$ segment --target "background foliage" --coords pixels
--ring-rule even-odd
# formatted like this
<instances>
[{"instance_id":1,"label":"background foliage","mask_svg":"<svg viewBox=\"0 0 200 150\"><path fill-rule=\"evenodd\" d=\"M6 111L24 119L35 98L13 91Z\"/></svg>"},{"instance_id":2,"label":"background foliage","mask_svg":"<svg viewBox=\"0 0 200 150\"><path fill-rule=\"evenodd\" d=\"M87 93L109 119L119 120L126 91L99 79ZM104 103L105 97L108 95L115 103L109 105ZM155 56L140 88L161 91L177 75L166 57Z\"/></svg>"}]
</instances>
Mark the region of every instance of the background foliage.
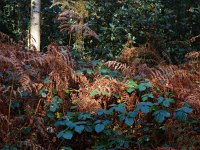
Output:
<instances>
[{"instance_id":1,"label":"background foliage","mask_svg":"<svg viewBox=\"0 0 200 150\"><path fill-rule=\"evenodd\" d=\"M198 1L186 0L181 1L147 0L136 1L126 0L121 1L117 0L106 1L100 0L86 1L86 7L89 11L89 15L86 19L88 24L99 36L99 41L93 38L86 39L85 44L85 51L86 55L94 58L113 59L119 56L128 39L131 39L135 46L138 46L147 42L151 42L151 43L162 57L169 62L174 63L179 63L183 61L185 53L196 49L199 45L198 39L190 43L190 38L197 36L200 31L199 24L199 13L200 9ZM29 2L25 0L15 1L10 1L2 0L1 5L1 30L15 37L17 40L27 38L30 12L30 6ZM56 40L61 44L67 44L70 37L63 33L58 32L58 22L56 18L60 9L57 7L50 8L51 2L50 0L42 1L42 40L42 47L44 48L51 42Z\"/></svg>"}]
</instances>

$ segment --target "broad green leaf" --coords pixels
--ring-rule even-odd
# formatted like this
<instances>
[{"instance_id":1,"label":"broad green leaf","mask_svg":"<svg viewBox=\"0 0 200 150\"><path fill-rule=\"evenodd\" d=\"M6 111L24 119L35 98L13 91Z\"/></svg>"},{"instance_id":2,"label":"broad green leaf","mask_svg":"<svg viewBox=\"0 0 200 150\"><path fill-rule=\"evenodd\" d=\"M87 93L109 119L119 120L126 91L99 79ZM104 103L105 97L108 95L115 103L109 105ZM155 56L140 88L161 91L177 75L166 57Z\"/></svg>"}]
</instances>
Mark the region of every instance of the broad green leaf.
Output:
<instances>
[{"instance_id":1,"label":"broad green leaf","mask_svg":"<svg viewBox=\"0 0 200 150\"><path fill-rule=\"evenodd\" d=\"M82 74L84 72L80 70L76 70L75 73L78 74Z\"/></svg>"},{"instance_id":2,"label":"broad green leaf","mask_svg":"<svg viewBox=\"0 0 200 150\"><path fill-rule=\"evenodd\" d=\"M187 120L187 113L181 111L177 111L175 112L174 113L174 118L179 121L182 122L186 122Z\"/></svg>"},{"instance_id":3,"label":"broad green leaf","mask_svg":"<svg viewBox=\"0 0 200 150\"><path fill-rule=\"evenodd\" d=\"M151 87L153 86L149 83L140 83L138 86L138 90L141 92L145 91L146 89Z\"/></svg>"},{"instance_id":4,"label":"broad green leaf","mask_svg":"<svg viewBox=\"0 0 200 150\"><path fill-rule=\"evenodd\" d=\"M120 114L119 116L118 114L119 120L120 122L121 120L121 122L125 120L126 116L124 114Z\"/></svg>"},{"instance_id":5,"label":"broad green leaf","mask_svg":"<svg viewBox=\"0 0 200 150\"><path fill-rule=\"evenodd\" d=\"M91 65L96 66L101 63L99 60L94 60L90 62L93 64Z\"/></svg>"},{"instance_id":6,"label":"broad green leaf","mask_svg":"<svg viewBox=\"0 0 200 150\"><path fill-rule=\"evenodd\" d=\"M102 74L107 74L111 71L105 68L102 68L98 71Z\"/></svg>"},{"instance_id":7,"label":"broad green leaf","mask_svg":"<svg viewBox=\"0 0 200 150\"><path fill-rule=\"evenodd\" d=\"M61 138L64 134L65 131L62 131L58 133L57 136L59 138Z\"/></svg>"},{"instance_id":8,"label":"broad green leaf","mask_svg":"<svg viewBox=\"0 0 200 150\"><path fill-rule=\"evenodd\" d=\"M95 126L95 130L98 134L99 133L103 131L105 127L104 124L98 124Z\"/></svg>"},{"instance_id":9,"label":"broad green leaf","mask_svg":"<svg viewBox=\"0 0 200 150\"><path fill-rule=\"evenodd\" d=\"M140 111L139 110L143 113L145 113L145 114L150 112L152 110L150 109L153 105L153 103L149 102L141 102L137 105L136 110L136 111Z\"/></svg>"},{"instance_id":10,"label":"broad green leaf","mask_svg":"<svg viewBox=\"0 0 200 150\"><path fill-rule=\"evenodd\" d=\"M137 112L129 112L128 115L129 116L133 118L135 118L137 116Z\"/></svg>"},{"instance_id":11,"label":"broad green leaf","mask_svg":"<svg viewBox=\"0 0 200 150\"><path fill-rule=\"evenodd\" d=\"M54 103L54 105L53 103L50 107L50 111L54 112L60 107L58 105Z\"/></svg>"},{"instance_id":12,"label":"broad green leaf","mask_svg":"<svg viewBox=\"0 0 200 150\"><path fill-rule=\"evenodd\" d=\"M71 129L73 129L75 127L75 123L74 123L71 121L67 120L65 124L65 125Z\"/></svg>"},{"instance_id":13,"label":"broad green leaf","mask_svg":"<svg viewBox=\"0 0 200 150\"><path fill-rule=\"evenodd\" d=\"M170 117L170 113L164 110L157 110L159 111L155 111L153 114L153 115L155 119L158 123L162 123L165 119L165 118L169 118Z\"/></svg>"},{"instance_id":14,"label":"broad green leaf","mask_svg":"<svg viewBox=\"0 0 200 150\"><path fill-rule=\"evenodd\" d=\"M90 97L92 97L100 93L101 92L97 89L94 90L90 93Z\"/></svg>"},{"instance_id":15,"label":"broad green leaf","mask_svg":"<svg viewBox=\"0 0 200 150\"><path fill-rule=\"evenodd\" d=\"M171 103L174 103L175 102L174 99L169 98L165 98L165 100L163 102L163 106L165 107L169 107Z\"/></svg>"},{"instance_id":16,"label":"broad green leaf","mask_svg":"<svg viewBox=\"0 0 200 150\"><path fill-rule=\"evenodd\" d=\"M141 108L141 112L144 113L146 113L150 112L150 107L146 105L143 105Z\"/></svg>"},{"instance_id":17,"label":"broad green leaf","mask_svg":"<svg viewBox=\"0 0 200 150\"><path fill-rule=\"evenodd\" d=\"M112 122L109 120L103 120L102 123L106 126L111 124Z\"/></svg>"},{"instance_id":18,"label":"broad green leaf","mask_svg":"<svg viewBox=\"0 0 200 150\"><path fill-rule=\"evenodd\" d=\"M142 95L142 101L145 101L149 99L147 98L154 98L153 94L151 92L150 94L146 94Z\"/></svg>"},{"instance_id":19,"label":"broad green leaf","mask_svg":"<svg viewBox=\"0 0 200 150\"><path fill-rule=\"evenodd\" d=\"M132 80L134 79L129 79L125 84L126 88L127 86L127 91L128 93L132 93L138 86L138 84L134 81Z\"/></svg>"},{"instance_id":20,"label":"broad green leaf","mask_svg":"<svg viewBox=\"0 0 200 150\"><path fill-rule=\"evenodd\" d=\"M174 118L179 121L182 122L186 122L187 120L188 114L191 113L192 113L192 109L187 107L183 107L178 109L174 112Z\"/></svg>"},{"instance_id":21,"label":"broad green leaf","mask_svg":"<svg viewBox=\"0 0 200 150\"><path fill-rule=\"evenodd\" d=\"M105 91L102 91L101 94L104 95L109 95L109 93Z\"/></svg>"},{"instance_id":22,"label":"broad green leaf","mask_svg":"<svg viewBox=\"0 0 200 150\"><path fill-rule=\"evenodd\" d=\"M101 109L97 111L97 115L102 116L100 115L106 114L107 111L103 109Z\"/></svg>"},{"instance_id":23,"label":"broad green leaf","mask_svg":"<svg viewBox=\"0 0 200 150\"><path fill-rule=\"evenodd\" d=\"M73 136L73 135L72 131L65 131L62 136L65 140L66 139L71 140Z\"/></svg>"},{"instance_id":24,"label":"broad green leaf","mask_svg":"<svg viewBox=\"0 0 200 150\"><path fill-rule=\"evenodd\" d=\"M158 104L161 104L164 100L164 98L163 97L159 97L157 98Z\"/></svg>"},{"instance_id":25,"label":"broad green leaf","mask_svg":"<svg viewBox=\"0 0 200 150\"><path fill-rule=\"evenodd\" d=\"M56 127L60 126L64 126L65 125L67 120L59 120L55 122L54 126Z\"/></svg>"},{"instance_id":26,"label":"broad green leaf","mask_svg":"<svg viewBox=\"0 0 200 150\"><path fill-rule=\"evenodd\" d=\"M142 83L140 85L139 83L138 90L141 92L146 90L146 86Z\"/></svg>"},{"instance_id":27,"label":"broad green leaf","mask_svg":"<svg viewBox=\"0 0 200 150\"><path fill-rule=\"evenodd\" d=\"M74 129L77 133L81 134L85 127L82 125L78 126L75 126L75 129Z\"/></svg>"},{"instance_id":28,"label":"broad green leaf","mask_svg":"<svg viewBox=\"0 0 200 150\"><path fill-rule=\"evenodd\" d=\"M102 123L102 120L98 120L93 123L96 124Z\"/></svg>"},{"instance_id":29,"label":"broad green leaf","mask_svg":"<svg viewBox=\"0 0 200 150\"><path fill-rule=\"evenodd\" d=\"M135 89L133 88L129 88L128 87L127 92L131 94Z\"/></svg>"},{"instance_id":30,"label":"broad green leaf","mask_svg":"<svg viewBox=\"0 0 200 150\"><path fill-rule=\"evenodd\" d=\"M87 69L87 74L91 75L92 74L94 73L93 70L89 69Z\"/></svg>"},{"instance_id":31,"label":"broad green leaf","mask_svg":"<svg viewBox=\"0 0 200 150\"><path fill-rule=\"evenodd\" d=\"M184 107L180 109L178 109L185 112L186 113L192 113L193 109L192 108Z\"/></svg>"},{"instance_id":32,"label":"broad green leaf","mask_svg":"<svg viewBox=\"0 0 200 150\"><path fill-rule=\"evenodd\" d=\"M80 120L83 120L92 119L91 114L89 113L80 113L78 116L79 121Z\"/></svg>"},{"instance_id":33,"label":"broad green leaf","mask_svg":"<svg viewBox=\"0 0 200 150\"><path fill-rule=\"evenodd\" d=\"M88 123L85 121L79 121L74 123L77 125L86 125Z\"/></svg>"},{"instance_id":34,"label":"broad green leaf","mask_svg":"<svg viewBox=\"0 0 200 150\"><path fill-rule=\"evenodd\" d=\"M126 117L125 121L125 125L126 124L129 126L133 125L134 121L132 117Z\"/></svg>"},{"instance_id":35,"label":"broad green leaf","mask_svg":"<svg viewBox=\"0 0 200 150\"><path fill-rule=\"evenodd\" d=\"M65 95L66 93L67 95L70 94L70 90L68 89L66 89L65 91Z\"/></svg>"},{"instance_id":36,"label":"broad green leaf","mask_svg":"<svg viewBox=\"0 0 200 150\"><path fill-rule=\"evenodd\" d=\"M148 100L148 97L142 97L142 101L144 102L144 101Z\"/></svg>"},{"instance_id":37,"label":"broad green leaf","mask_svg":"<svg viewBox=\"0 0 200 150\"><path fill-rule=\"evenodd\" d=\"M71 110L76 109L79 107L77 106L71 106L70 108Z\"/></svg>"},{"instance_id":38,"label":"broad green leaf","mask_svg":"<svg viewBox=\"0 0 200 150\"><path fill-rule=\"evenodd\" d=\"M115 111L120 112L125 112L126 111L125 106L125 104L121 103L123 104L116 105L114 108Z\"/></svg>"},{"instance_id":39,"label":"broad green leaf","mask_svg":"<svg viewBox=\"0 0 200 150\"><path fill-rule=\"evenodd\" d=\"M85 131L90 133L93 132L93 128L90 126L85 126Z\"/></svg>"},{"instance_id":40,"label":"broad green leaf","mask_svg":"<svg viewBox=\"0 0 200 150\"><path fill-rule=\"evenodd\" d=\"M48 110L47 115L48 117L52 119L55 117L53 112L49 111Z\"/></svg>"}]
</instances>

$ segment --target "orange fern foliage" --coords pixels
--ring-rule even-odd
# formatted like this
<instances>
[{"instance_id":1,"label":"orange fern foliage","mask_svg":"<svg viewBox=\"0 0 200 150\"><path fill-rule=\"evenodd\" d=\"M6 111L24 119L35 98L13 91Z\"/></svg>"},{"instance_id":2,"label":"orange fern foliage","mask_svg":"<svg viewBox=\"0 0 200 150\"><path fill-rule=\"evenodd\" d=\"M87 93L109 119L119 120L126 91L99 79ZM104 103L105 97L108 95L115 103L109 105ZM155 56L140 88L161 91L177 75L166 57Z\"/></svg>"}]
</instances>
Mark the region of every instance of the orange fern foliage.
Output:
<instances>
[{"instance_id":1,"label":"orange fern foliage","mask_svg":"<svg viewBox=\"0 0 200 150\"><path fill-rule=\"evenodd\" d=\"M198 59L200 56L200 52L196 51L193 51L188 53L184 56L188 59Z\"/></svg>"},{"instance_id":2,"label":"orange fern foliage","mask_svg":"<svg viewBox=\"0 0 200 150\"><path fill-rule=\"evenodd\" d=\"M43 77L48 76L50 80L52 80L56 89L60 88L61 89L67 88L69 82L68 81L71 75L72 67L71 60L69 65L65 62L69 62L70 58L66 58L66 56L57 50L58 46L54 45L50 45L48 48L48 53L44 54L39 54L35 52L23 52L17 47L10 47L6 45L1 45L1 57L0 55L1 60L0 60L3 65L0 69L1 72L5 72L5 71L10 69L14 72L13 77L15 78L15 82L19 83L22 87L17 91L22 90L31 90L33 85L33 80L31 80L31 77L34 77L34 83L40 83L41 81L41 77Z\"/></svg>"},{"instance_id":3,"label":"orange fern foliage","mask_svg":"<svg viewBox=\"0 0 200 150\"><path fill-rule=\"evenodd\" d=\"M72 10L67 10L65 11L60 14L59 13L58 19L61 23L59 27L61 31L66 31L70 33L75 33L80 31L80 30L84 33L80 33L85 37L89 36L93 37L98 38L97 34L92 30L89 28L87 24L72 24L70 23L70 19L76 20L76 22L80 22L81 18L80 14L79 14L76 12Z\"/></svg>"},{"instance_id":4,"label":"orange fern foliage","mask_svg":"<svg viewBox=\"0 0 200 150\"><path fill-rule=\"evenodd\" d=\"M0 141L0 145L7 143L20 145L28 149L57 149L50 144L60 145L55 139L55 134L49 133L47 129L49 128L45 123L44 117L49 106L44 106L45 102L51 102L55 95L60 97L64 102L61 109L64 115L70 108L73 105L79 106L77 110L85 112L93 112L101 108L108 108L109 105L115 103L126 103L128 110L132 110L134 105L140 102L142 96L135 91L127 94L127 88L125 84L128 78L132 78L138 75L143 79L147 79L159 89L151 89L153 94L157 96L169 92L173 92L175 99L179 102L187 102L191 104L198 115L200 106L200 69L199 52L193 52L186 54L187 62L181 65L164 65L162 59L158 56L150 45L141 46L140 48L131 47L131 45L127 45L127 49L123 53L119 61L109 61L103 64L109 69L119 71L124 77L123 81L115 79L111 77L104 77L96 71L91 76L84 73L76 74L75 69L77 68L75 60L73 60L69 50L67 47L53 43L48 46L48 51L44 54L29 50L26 52L22 50L22 44L14 43L6 34L0 33L0 123ZM11 109L11 104L17 100L22 104L20 109L23 110L24 117L17 117L15 109ZM145 64L148 60L144 57L150 52L152 57L159 64L149 65ZM25 127L30 128L34 131L25 136L25 140L21 138L22 131ZM38 92L44 89L47 91L45 97L38 96ZM175 130L168 121L167 130ZM88 62L88 68L93 68ZM71 12L67 15L76 15ZM128 60L124 58L131 56ZM171 135L176 138L178 135ZM67 18L59 18L63 20ZM28 96L25 96L27 91Z\"/></svg>"},{"instance_id":5,"label":"orange fern foliage","mask_svg":"<svg viewBox=\"0 0 200 150\"><path fill-rule=\"evenodd\" d=\"M106 105L104 106L108 106L108 104L116 103L112 101L113 93L120 95L121 95L121 91L123 91L123 85L119 82L113 79L112 80L107 78L102 78L98 79L98 77L96 80L91 87L90 86L89 93L90 93L95 90L99 91L97 92L99 93L94 96L96 100L98 100L100 103Z\"/></svg>"},{"instance_id":6,"label":"orange fern foliage","mask_svg":"<svg viewBox=\"0 0 200 150\"><path fill-rule=\"evenodd\" d=\"M131 110L134 103L135 105L138 98L135 94L130 95L125 91L127 90L123 83L116 80L103 77L99 77L94 79L96 80L92 83L88 83L87 86L84 86L80 84L80 88L76 91L73 93L71 93L71 98L78 101L79 108L79 111L83 111L92 112L97 110L101 108L105 108L106 110L110 104L119 103L123 103L127 104L127 108L130 110ZM115 97L116 94L119 97Z\"/></svg>"},{"instance_id":7,"label":"orange fern foliage","mask_svg":"<svg viewBox=\"0 0 200 150\"><path fill-rule=\"evenodd\" d=\"M123 74L125 76L130 77L134 75L135 75L136 71L136 68L139 64L139 59L137 62L137 60L132 63L133 64L132 66L128 65L125 63L123 63L115 61L109 61L104 64L106 67L112 70L116 70Z\"/></svg>"},{"instance_id":8,"label":"orange fern foliage","mask_svg":"<svg viewBox=\"0 0 200 150\"><path fill-rule=\"evenodd\" d=\"M141 45L138 47L133 46L131 39L128 39L127 44L126 42L125 47L122 51L122 53L119 59L119 61L127 63L131 63L136 60L134 59L139 59L140 61L140 63L148 63L152 65L155 64L155 65L163 63L164 61L161 57L157 52L152 43L148 42L145 44Z\"/></svg>"},{"instance_id":9,"label":"orange fern foliage","mask_svg":"<svg viewBox=\"0 0 200 150\"><path fill-rule=\"evenodd\" d=\"M125 76L129 78L139 74L144 78L149 79L151 83L155 85L160 87L164 92L173 92L178 100L181 101L190 103L195 109L196 107L197 112L199 112L200 104L200 87L199 83L200 79L200 61L196 58L199 58L199 52L191 52L187 54L186 53L186 58L188 58L188 62L184 64L177 66L179 65L169 65L159 64L153 67L148 67L147 65L143 64L138 63L136 57L129 65L115 61L110 61L105 63L105 67L106 66L110 69L114 70L118 70L120 72Z\"/></svg>"},{"instance_id":10,"label":"orange fern foliage","mask_svg":"<svg viewBox=\"0 0 200 150\"><path fill-rule=\"evenodd\" d=\"M68 87L72 85L76 82L73 73L73 61L70 54L69 50L66 48L60 47L56 44L52 44L48 46L48 52L43 54L33 51L23 51L21 45L12 42L9 37L1 33L0 36L0 119L2 123L0 130L0 140L4 143L16 144L16 142L20 143L23 145L28 143L24 142L20 138L21 132L20 130L26 125L32 128L35 132L36 136L40 136L45 141L51 141L51 137L47 132L46 127L44 123L43 117L45 113L44 108L40 106L40 100L37 95L39 90L45 87L48 91L46 100L51 99L53 95L53 92L55 89L60 97L65 98L63 93ZM21 121L19 117L15 117L15 109L11 109L11 105L16 99L23 104L20 109L24 110L24 114L26 118ZM32 149L32 147L42 147L36 143L37 139L34 135L26 138L29 139L29 143L27 146ZM28 99L24 96L24 91L29 93ZM35 111L36 114L30 115L30 111ZM30 95L32 92L32 96Z\"/></svg>"},{"instance_id":11,"label":"orange fern foliage","mask_svg":"<svg viewBox=\"0 0 200 150\"><path fill-rule=\"evenodd\" d=\"M147 77L147 78L151 79L151 82L162 87L166 90L173 91L175 95L179 100L190 103L191 104L198 109L200 106L200 94L199 96L200 87L197 83L199 82L200 78L200 68L198 64L198 60L196 63L190 62L187 63L179 66L172 65L158 66L154 68L146 68L144 71ZM191 54L187 54L188 57Z\"/></svg>"}]
</instances>

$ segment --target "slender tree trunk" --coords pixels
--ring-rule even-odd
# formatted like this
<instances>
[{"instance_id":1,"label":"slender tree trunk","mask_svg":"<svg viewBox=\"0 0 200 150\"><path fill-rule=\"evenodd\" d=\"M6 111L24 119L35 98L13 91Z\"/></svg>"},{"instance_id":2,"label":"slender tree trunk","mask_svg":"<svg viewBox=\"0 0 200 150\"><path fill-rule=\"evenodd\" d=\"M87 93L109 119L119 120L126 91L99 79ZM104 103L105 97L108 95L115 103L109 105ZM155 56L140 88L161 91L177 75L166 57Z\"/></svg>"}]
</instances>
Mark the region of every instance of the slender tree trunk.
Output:
<instances>
[{"instance_id":1,"label":"slender tree trunk","mask_svg":"<svg viewBox=\"0 0 200 150\"><path fill-rule=\"evenodd\" d=\"M32 46L36 48L37 51L40 51L40 14L41 4L41 0L31 0L31 19L30 34L30 44L31 48Z\"/></svg>"},{"instance_id":2,"label":"slender tree trunk","mask_svg":"<svg viewBox=\"0 0 200 150\"><path fill-rule=\"evenodd\" d=\"M84 21L86 10L85 5L83 0L78 0L80 1L76 2L76 6L74 7L78 10L78 14L79 13L81 18L80 19L79 24L78 22L79 28L77 32L76 30L76 39L75 43L78 51L79 52L83 54L84 48L84 42L83 29Z\"/></svg>"}]
</instances>

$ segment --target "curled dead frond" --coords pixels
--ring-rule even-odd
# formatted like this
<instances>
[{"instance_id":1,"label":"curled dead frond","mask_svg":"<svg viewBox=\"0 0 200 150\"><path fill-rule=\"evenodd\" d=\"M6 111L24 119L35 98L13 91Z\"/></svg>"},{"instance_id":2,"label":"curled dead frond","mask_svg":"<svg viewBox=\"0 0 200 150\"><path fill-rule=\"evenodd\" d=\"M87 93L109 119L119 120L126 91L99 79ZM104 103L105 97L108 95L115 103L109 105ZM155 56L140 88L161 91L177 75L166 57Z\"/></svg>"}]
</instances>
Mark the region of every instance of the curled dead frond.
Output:
<instances>
[{"instance_id":1,"label":"curled dead frond","mask_svg":"<svg viewBox=\"0 0 200 150\"><path fill-rule=\"evenodd\" d=\"M199 98L200 97L199 92L200 89L197 83L196 82L199 78L199 77L198 73L194 73L194 71L183 65L182 66L168 65L163 66L162 64L162 66L158 66L153 68L149 68L147 67L144 72L145 72L145 74L150 80L153 84L158 85L165 90L169 89L167 90L173 91L174 94L177 99L191 104L195 109L200 107ZM197 68L196 72L199 72Z\"/></svg>"},{"instance_id":2,"label":"curled dead frond","mask_svg":"<svg viewBox=\"0 0 200 150\"><path fill-rule=\"evenodd\" d=\"M125 72L131 68L127 65L128 64L118 62L116 61L109 61L105 63L105 66L109 68L109 69L116 70L121 72Z\"/></svg>"},{"instance_id":3,"label":"curled dead frond","mask_svg":"<svg viewBox=\"0 0 200 150\"><path fill-rule=\"evenodd\" d=\"M196 41L200 38L200 33L199 35L193 36L192 39L191 37L189 41L192 43Z\"/></svg>"},{"instance_id":4,"label":"curled dead frond","mask_svg":"<svg viewBox=\"0 0 200 150\"><path fill-rule=\"evenodd\" d=\"M67 10L59 14L58 19L60 21L69 21L71 19L80 19L80 15L73 10Z\"/></svg>"},{"instance_id":5,"label":"curled dead frond","mask_svg":"<svg viewBox=\"0 0 200 150\"><path fill-rule=\"evenodd\" d=\"M184 56L188 59L198 59L200 56L200 52L198 51L193 51L188 53Z\"/></svg>"},{"instance_id":6,"label":"curled dead frond","mask_svg":"<svg viewBox=\"0 0 200 150\"><path fill-rule=\"evenodd\" d=\"M4 44L0 44L0 63L1 61L0 70L1 74L0 80L2 85L14 84L18 86L13 89L13 93L16 92L21 95L22 91L26 91L33 92L34 84L43 82L44 78L48 78L50 82L46 83L47 87L53 87L50 90L56 89L61 91L67 89L71 78L73 65L73 61L70 54L69 50L66 48L61 49L57 44L52 44L48 46L48 52L44 54L41 54L37 52L31 51L25 52L21 51L19 47L14 45ZM3 95L0 96L3 97Z\"/></svg>"},{"instance_id":7,"label":"curled dead frond","mask_svg":"<svg viewBox=\"0 0 200 150\"><path fill-rule=\"evenodd\" d=\"M84 37L94 37L98 39L98 37L96 33L91 29L89 28L87 24L83 24L79 23L81 17L80 14L79 14L72 10L67 10L63 12L59 15L58 19L61 23L59 27L60 30L62 31L66 31L70 33L76 33L80 31L81 31ZM70 23L70 19L73 19L76 23L74 24Z\"/></svg>"},{"instance_id":8,"label":"curled dead frond","mask_svg":"<svg viewBox=\"0 0 200 150\"><path fill-rule=\"evenodd\" d=\"M13 39L8 36L8 35L1 32L0 33L0 43L14 44L12 45L16 44L13 40Z\"/></svg>"},{"instance_id":9,"label":"curled dead frond","mask_svg":"<svg viewBox=\"0 0 200 150\"><path fill-rule=\"evenodd\" d=\"M135 70L137 70L133 67L138 65L136 63L132 66L128 65L125 63L123 63L115 61L109 61L104 64L104 65L111 70L116 70L118 71L124 75L128 77L130 77L134 75L135 75Z\"/></svg>"},{"instance_id":10,"label":"curled dead frond","mask_svg":"<svg viewBox=\"0 0 200 150\"><path fill-rule=\"evenodd\" d=\"M145 63L152 62L149 64L154 65L152 64L157 65L163 63L164 61L158 53L151 43L147 43L142 45L138 47L133 46L132 41L129 39L125 45L125 47L122 51L121 56L120 55L119 61L124 62L129 64L133 62L134 60L139 58L141 63Z\"/></svg>"},{"instance_id":11,"label":"curled dead frond","mask_svg":"<svg viewBox=\"0 0 200 150\"><path fill-rule=\"evenodd\" d=\"M66 63L72 68L74 68L74 61L72 57L68 46L59 46L60 52L64 55Z\"/></svg>"},{"instance_id":12,"label":"curled dead frond","mask_svg":"<svg viewBox=\"0 0 200 150\"><path fill-rule=\"evenodd\" d=\"M113 95L114 93L118 95L121 95L124 87L123 84L113 79L103 78L99 78L101 79L97 79L90 88L89 91L89 93L94 93L92 92L96 91L96 94L93 96L92 97L96 99L103 107L107 107L109 104L116 103L113 100Z\"/></svg>"},{"instance_id":13,"label":"curled dead frond","mask_svg":"<svg viewBox=\"0 0 200 150\"><path fill-rule=\"evenodd\" d=\"M88 112L94 112L102 108L101 104L95 99L93 99L87 96L88 97L85 97L83 101L81 98L78 104L79 107L78 108L79 111Z\"/></svg>"},{"instance_id":14,"label":"curled dead frond","mask_svg":"<svg viewBox=\"0 0 200 150\"><path fill-rule=\"evenodd\" d=\"M87 89L88 88L90 84L88 80L85 75L81 74L77 74L73 73L72 76L71 87L74 87L75 89L78 88L86 88Z\"/></svg>"},{"instance_id":15,"label":"curled dead frond","mask_svg":"<svg viewBox=\"0 0 200 150\"><path fill-rule=\"evenodd\" d=\"M83 30L83 36L86 37L93 37L97 39L98 39L98 36L95 31L94 31L90 28L89 28L87 24L84 24L82 28Z\"/></svg>"}]
</instances>

